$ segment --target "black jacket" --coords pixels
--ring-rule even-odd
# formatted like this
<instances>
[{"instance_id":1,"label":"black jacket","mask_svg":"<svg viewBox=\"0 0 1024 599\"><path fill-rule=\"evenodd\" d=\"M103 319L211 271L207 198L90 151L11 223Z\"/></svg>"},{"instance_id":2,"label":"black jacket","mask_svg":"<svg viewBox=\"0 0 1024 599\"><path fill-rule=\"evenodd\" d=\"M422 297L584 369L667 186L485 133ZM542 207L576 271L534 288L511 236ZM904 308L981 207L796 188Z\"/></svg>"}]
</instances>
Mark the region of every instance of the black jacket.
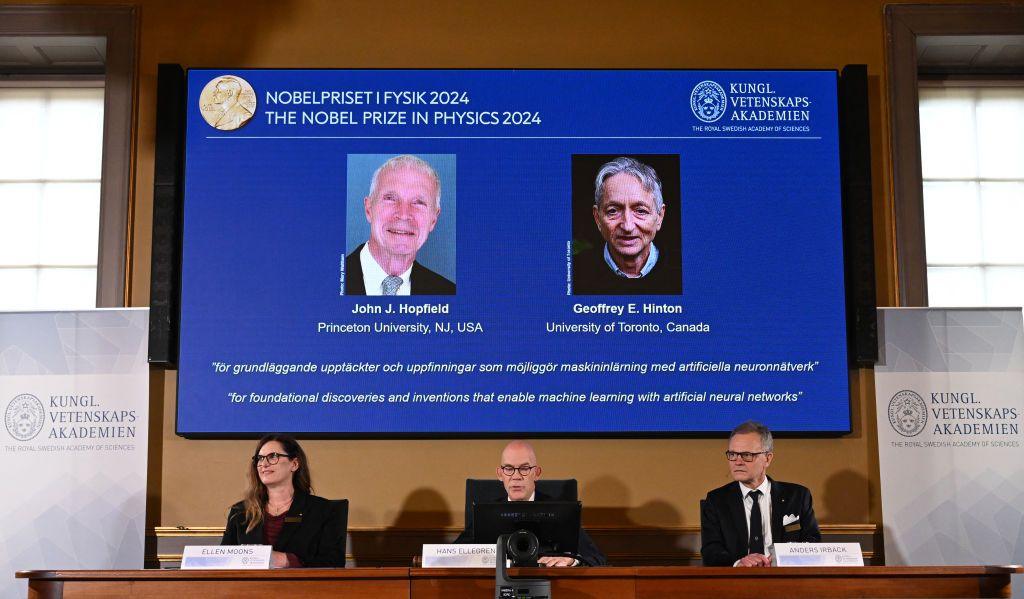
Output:
<instances>
[{"instance_id":1,"label":"black jacket","mask_svg":"<svg viewBox=\"0 0 1024 599\"><path fill-rule=\"evenodd\" d=\"M747 521L739 482L731 483L709 492L701 507L701 522L702 558L704 566L731 566L738 560L748 554L748 540ZM771 486L771 527L773 543L790 542L821 542L821 534L813 510L811 495L808 489L801 485L776 481L769 478ZM800 517L797 521L784 527L783 519L787 514Z\"/></svg>"},{"instance_id":2,"label":"black jacket","mask_svg":"<svg viewBox=\"0 0 1024 599\"><path fill-rule=\"evenodd\" d=\"M296 491L279 537L273 546L273 550L296 555L305 567L345 567L345 524L341 522L338 513L326 499ZM250 531L246 532L244 503L238 502L230 508L224 534L220 545L263 544L263 523L259 524Z\"/></svg>"},{"instance_id":3,"label":"black jacket","mask_svg":"<svg viewBox=\"0 0 1024 599\"><path fill-rule=\"evenodd\" d=\"M454 283L414 261L410 276L410 287L412 295L455 295L456 287ZM365 244L361 244L345 258L345 295L366 295L366 291L359 254Z\"/></svg>"},{"instance_id":4,"label":"black jacket","mask_svg":"<svg viewBox=\"0 0 1024 599\"><path fill-rule=\"evenodd\" d=\"M598 566L607 565L607 559L582 527L579 529L578 547L577 552L579 556L580 565L593 566ZM454 542L459 544L474 543L474 531L471 521L462 533L461 533ZM538 491L535 494L535 502L552 501L555 499ZM489 501L502 501L507 500L507 496L492 498Z\"/></svg>"}]
</instances>

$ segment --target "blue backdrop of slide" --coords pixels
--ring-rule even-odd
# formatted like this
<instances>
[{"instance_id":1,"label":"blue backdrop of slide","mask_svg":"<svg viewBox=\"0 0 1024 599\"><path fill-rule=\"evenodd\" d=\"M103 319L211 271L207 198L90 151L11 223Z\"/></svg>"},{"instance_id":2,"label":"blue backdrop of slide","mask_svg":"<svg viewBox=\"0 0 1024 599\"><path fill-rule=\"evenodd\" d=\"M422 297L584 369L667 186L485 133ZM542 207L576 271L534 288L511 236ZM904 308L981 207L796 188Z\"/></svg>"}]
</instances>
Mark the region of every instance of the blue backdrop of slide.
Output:
<instances>
[{"instance_id":1,"label":"blue backdrop of slide","mask_svg":"<svg viewBox=\"0 0 1024 599\"><path fill-rule=\"evenodd\" d=\"M184 435L235 435L277 431L343 436L680 434L724 431L751 417L782 431L837 433L850 429L835 71L303 70L190 70L188 77L185 191L177 432ZM681 261L681 293L668 295L573 295L572 257L583 248L601 249L589 204L595 173L573 177L573 168L591 155L657 157L666 187L665 223L653 242ZM455 296L346 296L344 258L367 231L362 205L373 163L402 153L433 159L443 182L439 222L416 259L458 284ZM247 124L231 131L215 129L202 116L200 94L208 83L227 74L244 80L254 90L255 108Z\"/></svg>"}]
</instances>

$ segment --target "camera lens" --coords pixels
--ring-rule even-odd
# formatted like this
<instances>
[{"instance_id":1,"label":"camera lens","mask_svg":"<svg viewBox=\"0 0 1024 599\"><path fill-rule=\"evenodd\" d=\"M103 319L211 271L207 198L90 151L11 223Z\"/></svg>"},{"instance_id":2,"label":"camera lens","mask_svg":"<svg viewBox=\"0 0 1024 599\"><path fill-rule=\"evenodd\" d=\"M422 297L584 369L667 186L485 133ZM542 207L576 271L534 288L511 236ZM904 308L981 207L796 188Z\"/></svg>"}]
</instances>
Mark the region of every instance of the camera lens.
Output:
<instances>
[{"instance_id":1,"label":"camera lens","mask_svg":"<svg viewBox=\"0 0 1024 599\"><path fill-rule=\"evenodd\" d=\"M519 530L509 536L506 545L506 550L507 556L515 566L526 565L535 565L539 554L539 541L535 534L526 530Z\"/></svg>"}]
</instances>

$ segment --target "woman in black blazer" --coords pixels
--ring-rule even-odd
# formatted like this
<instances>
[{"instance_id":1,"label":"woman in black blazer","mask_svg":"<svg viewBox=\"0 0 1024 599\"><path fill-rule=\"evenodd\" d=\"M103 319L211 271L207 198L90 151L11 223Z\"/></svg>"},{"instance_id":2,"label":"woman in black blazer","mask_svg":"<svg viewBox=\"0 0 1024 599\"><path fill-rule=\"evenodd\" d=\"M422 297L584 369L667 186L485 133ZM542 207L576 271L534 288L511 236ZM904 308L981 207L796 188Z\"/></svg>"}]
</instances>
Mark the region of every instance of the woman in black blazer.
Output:
<instances>
[{"instance_id":1,"label":"woman in black blazer","mask_svg":"<svg viewBox=\"0 0 1024 599\"><path fill-rule=\"evenodd\" d=\"M271 567L345 567L345 525L339 513L326 499L313 495L308 459L296 440L288 435L270 434L260 439L248 469L248 487L244 499L230 508L221 545L261 544L272 546Z\"/></svg>"}]
</instances>

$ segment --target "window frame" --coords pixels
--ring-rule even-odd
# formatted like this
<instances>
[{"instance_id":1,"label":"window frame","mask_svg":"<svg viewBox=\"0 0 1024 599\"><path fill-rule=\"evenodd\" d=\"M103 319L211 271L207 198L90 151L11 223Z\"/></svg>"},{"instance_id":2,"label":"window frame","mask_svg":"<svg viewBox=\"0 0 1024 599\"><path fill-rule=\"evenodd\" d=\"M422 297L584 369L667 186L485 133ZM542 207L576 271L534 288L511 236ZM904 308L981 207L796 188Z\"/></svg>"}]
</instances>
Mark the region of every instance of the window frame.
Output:
<instances>
[{"instance_id":1,"label":"window frame","mask_svg":"<svg viewBox=\"0 0 1024 599\"><path fill-rule=\"evenodd\" d=\"M928 306L928 298L921 156L918 86L921 79L917 63L917 36L922 35L1024 35L1024 5L976 5L950 4L946 5L886 5L885 10L885 23L889 104L889 139L891 152L893 205L891 214L895 233L896 306ZM960 77L966 79L973 75L964 72ZM977 77L992 78L980 73Z\"/></svg>"},{"instance_id":2,"label":"window frame","mask_svg":"<svg viewBox=\"0 0 1024 599\"><path fill-rule=\"evenodd\" d=\"M47 75L40 79L29 76L16 75L0 80L0 90L23 89L37 90L64 89L102 89L104 81L102 75L71 75L67 76ZM37 263L32 265L0 265L0 269L18 268L30 268L36 270L37 276L42 270L65 269L78 269L86 266L82 264L47 264ZM24 180L1 180L4 183L62 183L62 180ZM97 271L96 286L99 287L98 270L98 258L99 236L97 230L97 254L95 258L97 265L91 268ZM102 187L102 171L96 180ZM50 309L43 306L30 309L45 310ZM96 293L92 302L96 301Z\"/></svg>"},{"instance_id":3,"label":"window frame","mask_svg":"<svg viewBox=\"0 0 1024 599\"><path fill-rule=\"evenodd\" d=\"M940 75L942 76L920 76L918 91L929 89L961 89L976 90L1013 89L1021 96L1020 100L1024 103L1024 79L1013 76L992 77L986 76ZM1024 261L1011 263L982 261L977 263L937 263L927 260L926 269L931 268L979 268L983 270L982 278L989 276L984 272L990 268L1012 267L1017 268L1024 267ZM960 177L949 177L927 178L922 173L922 184L930 182L944 182L982 184L992 182L999 183L1003 182L1024 184L1024 178L989 178L978 176L972 178ZM996 304L984 303L980 305L1003 306L1006 304ZM946 304L938 304L944 308Z\"/></svg>"},{"instance_id":4,"label":"window frame","mask_svg":"<svg viewBox=\"0 0 1024 599\"><path fill-rule=\"evenodd\" d=\"M134 199L134 182L136 135L134 124L136 120L138 72L138 8L131 6L12 6L0 8L0 36L101 36L106 38L106 65L102 76L104 89L104 113L100 200L99 245L97 253L96 307L120 307L130 305ZM55 79L68 80L80 77L86 80L97 75L20 75L2 74L5 81L14 86L30 80L40 86Z\"/></svg>"}]
</instances>

